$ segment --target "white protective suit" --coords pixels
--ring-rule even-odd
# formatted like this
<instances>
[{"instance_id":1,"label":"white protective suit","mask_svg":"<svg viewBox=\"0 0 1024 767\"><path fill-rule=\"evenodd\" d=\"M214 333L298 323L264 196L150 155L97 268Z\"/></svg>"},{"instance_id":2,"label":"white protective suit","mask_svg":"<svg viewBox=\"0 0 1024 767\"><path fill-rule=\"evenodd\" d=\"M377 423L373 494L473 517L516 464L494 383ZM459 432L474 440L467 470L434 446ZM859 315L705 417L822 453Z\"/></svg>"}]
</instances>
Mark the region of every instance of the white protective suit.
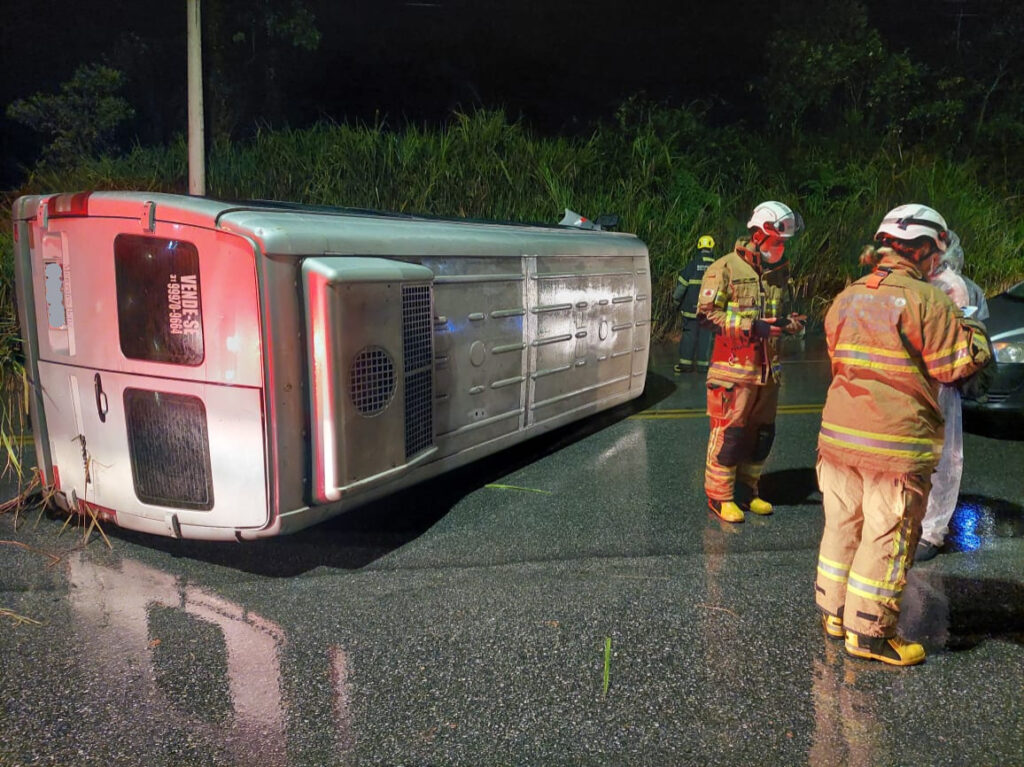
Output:
<instances>
[{"instance_id":1,"label":"white protective suit","mask_svg":"<svg viewBox=\"0 0 1024 767\"><path fill-rule=\"evenodd\" d=\"M962 476L964 460L961 397L956 385L939 384L938 403L945 422L943 449L938 463L931 478L931 488L923 521L921 539L936 546L941 546L948 531L948 524L956 508ZM974 318L984 321L979 315L984 309L984 317L989 315L983 292L975 285L982 304L972 303L971 291L960 273L963 263L963 252L958 238L954 232L950 232L951 240L937 272L930 277L930 282L939 287L960 307L977 306Z\"/></svg>"}]
</instances>

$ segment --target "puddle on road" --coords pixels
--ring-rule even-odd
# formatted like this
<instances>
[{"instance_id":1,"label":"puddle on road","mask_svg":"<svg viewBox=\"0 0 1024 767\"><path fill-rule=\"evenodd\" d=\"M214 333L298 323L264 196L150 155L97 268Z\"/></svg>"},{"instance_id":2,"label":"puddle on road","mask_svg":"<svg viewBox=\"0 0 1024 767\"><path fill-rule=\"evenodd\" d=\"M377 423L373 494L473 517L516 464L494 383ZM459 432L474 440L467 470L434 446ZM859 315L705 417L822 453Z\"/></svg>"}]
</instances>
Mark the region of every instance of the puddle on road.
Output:
<instances>
[{"instance_id":1,"label":"puddle on road","mask_svg":"<svg viewBox=\"0 0 1024 767\"><path fill-rule=\"evenodd\" d=\"M950 522L946 543L948 549L954 551L974 551L990 546L997 538L1024 537L1024 507L1009 501L972 495L962 495L959 499L954 515Z\"/></svg>"}]
</instances>

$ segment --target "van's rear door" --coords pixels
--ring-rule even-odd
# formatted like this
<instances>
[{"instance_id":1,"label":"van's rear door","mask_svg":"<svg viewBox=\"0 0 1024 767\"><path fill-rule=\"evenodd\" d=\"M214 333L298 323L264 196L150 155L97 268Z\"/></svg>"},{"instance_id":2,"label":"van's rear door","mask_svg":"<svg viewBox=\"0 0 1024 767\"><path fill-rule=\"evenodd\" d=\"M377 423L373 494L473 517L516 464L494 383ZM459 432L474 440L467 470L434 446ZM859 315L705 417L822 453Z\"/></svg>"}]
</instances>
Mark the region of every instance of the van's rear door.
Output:
<instances>
[{"instance_id":1,"label":"van's rear door","mask_svg":"<svg viewBox=\"0 0 1024 767\"><path fill-rule=\"evenodd\" d=\"M259 310L253 245L246 239L202 226L186 225L143 215L139 201L108 201L80 217L39 217L32 268L39 346L39 371L50 451L58 483L68 498L114 511L123 526L175 534L183 527L230 528L263 526L268 519Z\"/></svg>"}]
</instances>

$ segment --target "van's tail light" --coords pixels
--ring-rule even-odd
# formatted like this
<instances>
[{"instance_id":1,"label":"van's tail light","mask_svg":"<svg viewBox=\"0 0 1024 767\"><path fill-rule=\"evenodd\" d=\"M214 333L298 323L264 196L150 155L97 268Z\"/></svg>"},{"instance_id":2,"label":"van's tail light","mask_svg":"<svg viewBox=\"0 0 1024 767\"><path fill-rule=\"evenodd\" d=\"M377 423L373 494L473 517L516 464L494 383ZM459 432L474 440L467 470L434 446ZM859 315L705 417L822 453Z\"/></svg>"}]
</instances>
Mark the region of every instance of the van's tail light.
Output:
<instances>
[{"instance_id":1,"label":"van's tail light","mask_svg":"<svg viewBox=\"0 0 1024 767\"><path fill-rule=\"evenodd\" d=\"M117 524L116 510L82 499L78 499L79 513L84 516L94 516L101 522L110 522Z\"/></svg>"},{"instance_id":2,"label":"van's tail light","mask_svg":"<svg viewBox=\"0 0 1024 767\"><path fill-rule=\"evenodd\" d=\"M91 192L79 192L81 193L57 195L48 199L48 212L51 217L81 217L88 216L88 202Z\"/></svg>"},{"instance_id":3,"label":"van's tail light","mask_svg":"<svg viewBox=\"0 0 1024 767\"><path fill-rule=\"evenodd\" d=\"M54 464L52 467L52 487L56 490L60 490L60 476L58 467ZM47 479L41 468L40 471L40 478L45 489L47 486Z\"/></svg>"}]
</instances>

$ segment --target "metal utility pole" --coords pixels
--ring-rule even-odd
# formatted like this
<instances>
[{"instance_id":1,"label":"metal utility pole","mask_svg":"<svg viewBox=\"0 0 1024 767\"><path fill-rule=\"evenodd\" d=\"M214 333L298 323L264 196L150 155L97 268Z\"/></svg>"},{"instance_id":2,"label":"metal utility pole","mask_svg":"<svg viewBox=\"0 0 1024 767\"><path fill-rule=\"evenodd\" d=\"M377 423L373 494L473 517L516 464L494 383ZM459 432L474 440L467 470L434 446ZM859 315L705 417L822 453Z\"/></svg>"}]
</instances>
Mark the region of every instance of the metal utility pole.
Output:
<instances>
[{"instance_id":1,"label":"metal utility pole","mask_svg":"<svg viewBox=\"0 0 1024 767\"><path fill-rule=\"evenodd\" d=\"M187 71L188 93L188 154L189 194L203 196L206 190L205 175L205 134L204 130L200 0L187 0Z\"/></svg>"}]
</instances>

